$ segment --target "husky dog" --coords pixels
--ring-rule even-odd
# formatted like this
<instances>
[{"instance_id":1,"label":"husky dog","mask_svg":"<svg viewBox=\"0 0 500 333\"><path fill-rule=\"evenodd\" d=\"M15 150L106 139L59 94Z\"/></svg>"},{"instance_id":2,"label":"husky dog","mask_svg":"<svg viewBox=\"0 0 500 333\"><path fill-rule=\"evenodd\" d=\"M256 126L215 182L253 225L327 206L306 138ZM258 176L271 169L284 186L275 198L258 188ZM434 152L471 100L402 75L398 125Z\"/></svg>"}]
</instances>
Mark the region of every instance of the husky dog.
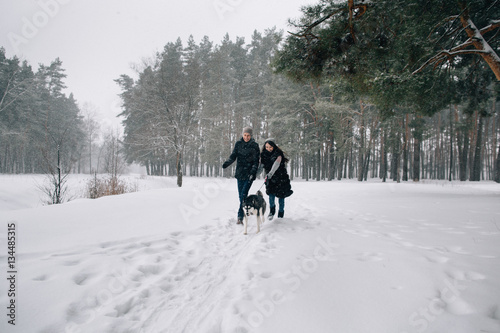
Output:
<instances>
[{"instance_id":1,"label":"husky dog","mask_svg":"<svg viewBox=\"0 0 500 333\"><path fill-rule=\"evenodd\" d=\"M259 190L256 195L250 195L244 200L243 205L243 209L245 214L244 219L244 233L246 236L247 232L248 217L251 215L256 215L257 221L257 233L261 232L260 231L260 224L264 222L264 215L266 211L266 203L262 194L260 190Z\"/></svg>"}]
</instances>

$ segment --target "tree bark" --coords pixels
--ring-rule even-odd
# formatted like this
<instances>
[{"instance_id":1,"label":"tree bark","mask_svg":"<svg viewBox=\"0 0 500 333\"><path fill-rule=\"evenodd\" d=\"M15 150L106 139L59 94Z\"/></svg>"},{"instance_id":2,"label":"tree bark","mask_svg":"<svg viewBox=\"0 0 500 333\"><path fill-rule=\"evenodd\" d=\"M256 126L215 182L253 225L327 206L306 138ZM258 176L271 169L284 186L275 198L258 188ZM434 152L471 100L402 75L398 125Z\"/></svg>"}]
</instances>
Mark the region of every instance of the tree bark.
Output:
<instances>
[{"instance_id":1,"label":"tree bark","mask_svg":"<svg viewBox=\"0 0 500 333\"><path fill-rule=\"evenodd\" d=\"M454 154L453 150L454 150L453 130L453 113L451 109L450 111L450 153L449 172L449 179L447 179L451 182L452 181L454 172L453 173L454 167Z\"/></svg>"},{"instance_id":2,"label":"tree bark","mask_svg":"<svg viewBox=\"0 0 500 333\"><path fill-rule=\"evenodd\" d=\"M316 168L316 181L320 181L321 179L321 165L322 167L321 158L321 150L319 147L317 150L316 161L315 162Z\"/></svg>"},{"instance_id":3,"label":"tree bark","mask_svg":"<svg viewBox=\"0 0 500 333\"><path fill-rule=\"evenodd\" d=\"M476 144L475 145L474 154L473 167L471 175L471 181L480 181L481 175L481 162L482 142L484 117L479 113L479 120L477 128Z\"/></svg>"},{"instance_id":4,"label":"tree bark","mask_svg":"<svg viewBox=\"0 0 500 333\"><path fill-rule=\"evenodd\" d=\"M495 169L496 170L495 175L495 181L498 183L500 183L500 146L499 144L498 150Z\"/></svg>"},{"instance_id":5,"label":"tree bark","mask_svg":"<svg viewBox=\"0 0 500 333\"><path fill-rule=\"evenodd\" d=\"M181 157L181 152L178 151L176 155L176 165L177 179L177 183L178 187L182 187L182 176L183 176L181 160L182 156Z\"/></svg>"},{"instance_id":6,"label":"tree bark","mask_svg":"<svg viewBox=\"0 0 500 333\"><path fill-rule=\"evenodd\" d=\"M344 157L345 153L343 152L339 153L341 154L337 154L337 180L339 180L339 182L342 178L343 171Z\"/></svg>"},{"instance_id":7,"label":"tree bark","mask_svg":"<svg viewBox=\"0 0 500 333\"><path fill-rule=\"evenodd\" d=\"M383 182L386 182L387 176L387 145L386 147L387 139L387 129L384 128L383 141L381 144L381 164L380 171L381 177Z\"/></svg>"},{"instance_id":8,"label":"tree bark","mask_svg":"<svg viewBox=\"0 0 500 333\"><path fill-rule=\"evenodd\" d=\"M469 144L469 138L468 131L466 128L463 132L458 134L459 164L459 175L460 181L466 181L467 179L467 172ZM463 136L463 140L461 139Z\"/></svg>"},{"instance_id":9,"label":"tree bark","mask_svg":"<svg viewBox=\"0 0 500 333\"><path fill-rule=\"evenodd\" d=\"M335 159L334 142L334 138L333 133L330 138L328 153L329 163L328 180L330 181L334 179L335 175L336 163Z\"/></svg>"},{"instance_id":10,"label":"tree bark","mask_svg":"<svg viewBox=\"0 0 500 333\"><path fill-rule=\"evenodd\" d=\"M404 122L405 130L403 147L402 151L403 155L403 176L402 174L403 181L408 181L408 162L409 164L408 156L409 148L408 150L409 144L409 140L410 142L409 135L410 131L409 130L409 114L406 114L406 116Z\"/></svg>"},{"instance_id":11,"label":"tree bark","mask_svg":"<svg viewBox=\"0 0 500 333\"><path fill-rule=\"evenodd\" d=\"M365 152L365 128L364 109L364 105L362 100L360 100L360 134L360 140L358 158L358 181L363 181L364 173Z\"/></svg>"},{"instance_id":12,"label":"tree bark","mask_svg":"<svg viewBox=\"0 0 500 333\"><path fill-rule=\"evenodd\" d=\"M489 66L495 75L496 79L500 81L500 58L493 49L484 38L479 30L468 16L467 11L465 11L460 17L461 22L468 36L471 40L474 46L478 50L483 52L479 53Z\"/></svg>"},{"instance_id":13,"label":"tree bark","mask_svg":"<svg viewBox=\"0 0 500 333\"><path fill-rule=\"evenodd\" d=\"M415 182L419 182L420 178L420 139L416 137L414 139L414 154L413 173L413 181Z\"/></svg>"}]
</instances>

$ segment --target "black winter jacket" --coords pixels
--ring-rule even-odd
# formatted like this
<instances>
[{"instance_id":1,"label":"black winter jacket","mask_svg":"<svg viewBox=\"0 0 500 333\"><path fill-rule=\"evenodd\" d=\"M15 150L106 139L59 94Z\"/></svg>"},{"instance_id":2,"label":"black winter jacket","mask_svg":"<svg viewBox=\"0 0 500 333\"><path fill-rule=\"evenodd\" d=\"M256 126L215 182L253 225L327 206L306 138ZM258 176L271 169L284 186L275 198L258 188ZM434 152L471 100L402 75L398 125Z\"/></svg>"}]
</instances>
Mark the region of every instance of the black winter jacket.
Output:
<instances>
[{"instance_id":1,"label":"black winter jacket","mask_svg":"<svg viewBox=\"0 0 500 333\"><path fill-rule=\"evenodd\" d=\"M252 137L249 142L245 142L242 137L240 140L236 142L235 146L232 153L227 161L223 163L223 168L226 168L232 164L236 159L237 163L235 177L235 178L244 180L249 179L250 175L255 176L259 165L259 157L260 153L258 145Z\"/></svg>"},{"instance_id":2,"label":"black winter jacket","mask_svg":"<svg viewBox=\"0 0 500 333\"><path fill-rule=\"evenodd\" d=\"M266 150L261 153L261 162L263 166L266 173L270 172L274 163L280 155L282 159L280 165L271 178L266 181L266 193L269 195L274 195L279 198L285 198L294 193L291 189L290 179L286 169L286 164L284 161L284 156L277 151L271 152Z\"/></svg>"}]
</instances>

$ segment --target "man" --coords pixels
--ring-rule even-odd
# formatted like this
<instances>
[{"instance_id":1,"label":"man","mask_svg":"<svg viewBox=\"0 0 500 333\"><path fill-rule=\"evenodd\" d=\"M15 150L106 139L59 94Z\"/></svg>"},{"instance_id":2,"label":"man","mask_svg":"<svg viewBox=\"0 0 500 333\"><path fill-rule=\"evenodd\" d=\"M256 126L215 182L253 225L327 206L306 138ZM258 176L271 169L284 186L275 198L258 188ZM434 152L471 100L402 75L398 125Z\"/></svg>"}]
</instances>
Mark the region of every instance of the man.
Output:
<instances>
[{"instance_id":1,"label":"man","mask_svg":"<svg viewBox=\"0 0 500 333\"><path fill-rule=\"evenodd\" d=\"M223 169L227 168L235 161L237 161L235 177L237 180L240 205L238 212L238 220L237 224L243 224L243 220L244 214L242 205L248 194L248 192L252 184L255 179L259 164L259 159L260 153L258 145L252 137L253 131L251 127L245 127L243 130L242 138L236 142L235 146L228 160L223 163Z\"/></svg>"}]
</instances>

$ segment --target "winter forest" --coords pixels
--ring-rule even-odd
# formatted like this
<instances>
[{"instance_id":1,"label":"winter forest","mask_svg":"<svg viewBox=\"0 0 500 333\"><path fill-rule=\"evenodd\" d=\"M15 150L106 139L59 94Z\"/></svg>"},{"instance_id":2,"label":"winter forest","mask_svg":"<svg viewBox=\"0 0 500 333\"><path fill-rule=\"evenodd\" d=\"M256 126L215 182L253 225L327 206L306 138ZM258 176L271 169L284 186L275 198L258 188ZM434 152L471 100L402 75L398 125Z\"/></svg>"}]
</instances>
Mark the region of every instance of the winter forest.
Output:
<instances>
[{"instance_id":1,"label":"winter forest","mask_svg":"<svg viewBox=\"0 0 500 333\"><path fill-rule=\"evenodd\" d=\"M0 47L0 173L52 173L57 170L67 173L120 173L126 164L140 164L151 175L176 176L181 187L183 175L205 177L231 176L232 170L222 172L222 163L228 157L244 126L253 126L255 140L261 144L271 136L288 155L291 177L313 180L354 179L361 181L373 178L396 181L415 181L429 179L472 181L493 180L500 182L500 57L500 5L494 0L426 1L342 1L320 0L314 5L303 7L301 18L291 22L289 31L255 31L250 41L227 35L218 43L209 38L167 41L162 52L136 65L134 77L123 75L115 79L121 90L123 134L112 130L105 134L99 127L91 106L78 104L78 96L65 95L64 58L36 68L15 57L9 59Z\"/></svg>"}]
</instances>

